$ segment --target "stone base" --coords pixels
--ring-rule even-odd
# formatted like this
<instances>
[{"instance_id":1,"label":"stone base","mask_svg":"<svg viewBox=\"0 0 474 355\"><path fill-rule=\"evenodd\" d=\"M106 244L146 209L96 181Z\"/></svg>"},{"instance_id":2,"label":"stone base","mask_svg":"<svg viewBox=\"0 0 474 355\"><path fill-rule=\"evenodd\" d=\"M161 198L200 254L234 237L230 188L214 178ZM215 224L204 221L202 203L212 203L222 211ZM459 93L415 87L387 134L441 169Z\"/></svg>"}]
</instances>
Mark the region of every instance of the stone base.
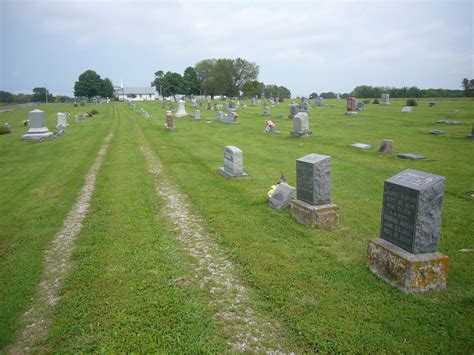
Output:
<instances>
[{"instance_id":1,"label":"stone base","mask_svg":"<svg viewBox=\"0 0 474 355\"><path fill-rule=\"evenodd\" d=\"M248 176L248 174L244 172L240 174L231 174L224 169L224 167L220 167L218 170L220 174L226 177L235 178L244 177Z\"/></svg>"},{"instance_id":2,"label":"stone base","mask_svg":"<svg viewBox=\"0 0 474 355\"><path fill-rule=\"evenodd\" d=\"M291 136L296 137L303 137L301 138L309 137L313 134L312 133L311 131L293 132L294 131L290 132Z\"/></svg>"},{"instance_id":3,"label":"stone base","mask_svg":"<svg viewBox=\"0 0 474 355\"><path fill-rule=\"evenodd\" d=\"M176 127L165 127L167 131L176 131Z\"/></svg>"},{"instance_id":4,"label":"stone base","mask_svg":"<svg viewBox=\"0 0 474 355\"><path fill-rule=\"evenodd\" d=\"M415 293L424 292L430 290L441 290L446 288L447 277L448 273L448 257L438 252L414 255L396 246L391 243L379 238L370 240L368 246L368 261L369 269L376 275L388 283L398 288L405 293Z\"/></svg>"},{"instance_id":5,"label":"stone base","mask_svg":"<svg viewBox=\"0 0 474 355\"><path fill-rule=\"evenodd\" d=\"M183 117L188 116L188 113L184 112L180 112L178 111L175 115L175 117Z\"/></svg>"},{"instance_id":6,"label":"stone base","mask_svg":"<svg viewBox=\"0 0 474 355\"><path fill-rule=\"evenodd\" d=\"M388 103L380 102L379 105L390 105L390 103Z\"/></svg>"},{"instance_id":7,"label":"stone base","mask_svg":"<svg viewBox=\"0 0 474 355\"><path fill-rule=\"evenodd\" d=\"M474 139L474 134L470 134L466 135L467 139L468 138Z\"/></svg>"},{"instance_id":8,"label":"stone base","mask_svg":"<svg viewBox=\"0 0 474 355\"><path fill-rule=\"evenodd\" d=\"M53 134L52 132L47 129L49 128L44 127L42 128L30 128L27 133L23 134L22 137L23 140L43 140L51 137Z\"/></svg>"},{"instance_id":9,"label":"stone base","mask_svg":"<svg viewBox=\"0 0 474 355\"><path fill-rule=\"evenodd\" d=\"M344 114L347 115L352 116L357 115L357 112L355 111L348 111Z\"/></svg>"},{"instance_id":10,"label":"stone base","mask_svg":"<svg viewBox=\"0 0 474 355\"><path fill-rule=\"evenodd\" d=\"M338 206L334 204L327 204L315 206L297 199L296 199L291 202L290 208L292 215L298 221L296 222L316 228L325 229L329 229L337 225L338 225L340 212Z\"/></svg>"}]
</instances>

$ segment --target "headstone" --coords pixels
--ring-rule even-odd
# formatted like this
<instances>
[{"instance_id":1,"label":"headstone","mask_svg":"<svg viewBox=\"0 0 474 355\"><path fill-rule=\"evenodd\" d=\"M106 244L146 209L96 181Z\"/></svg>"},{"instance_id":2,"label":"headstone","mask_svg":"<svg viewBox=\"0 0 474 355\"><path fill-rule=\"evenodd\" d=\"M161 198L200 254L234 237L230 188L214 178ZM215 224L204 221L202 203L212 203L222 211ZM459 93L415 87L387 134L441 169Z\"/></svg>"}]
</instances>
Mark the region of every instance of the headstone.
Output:
<instances>
[{"instance_id":1,"label":"headstone","mask_svg":"<svg viewBox=\"0 0 474 355\"><path fill-rule=\"evenodd\" d=\"M63 129L67 127L68 126L67 119L67 115L64 113L57 113L57 127L59 126Z\"/></svg>"},{"instance_id":2,"label":"headstone","mask_svg":"<svg viewBox=\"0 0 474 355\"><path fill-rule=\"evenodd\" d=\"M201 119L200 114L200 110L196 110L195 113L194 118L195 120L199 120Z\"/></svg>"},{"instance_id":3,"label":"headstone","mask_svg":"<svg viewBox=\"0 0 474 355\"><path fill-rule=\"evenodd\" d=\"M379 148L379 152L381 153L388 154L392 154L394 142L393 140L384 139L381 144Z\"/></svg>"},{"instance_id":4,"label":"headstone","mask_svg":"<svg viewBox=\"0 0 474 355\"><path fill-rule=\"evenodd\" d=\"M185 101L183 100L179 100L178 103L178 110L175 115L177 117L183 117L188 115L186 111L185 110Z\"/></svg>"},{"instance_id":5,"label":"headstone","mask_svg":"<svg viewBox=\"0 0 474 355\"><path fill-rule=\"evenodd\" d=\"M422 292L432 289L445 289L448 267L448 257L438 252L441 224L441 216L445 185L445 177L411 169L407 169L385 181L381 222L380 239L369 241L368 255L369 267L371 271L384 280L406 293L415 292Z\"/></svg>"},{"instance_id":6,"label":"headstone","mask_svg":"<svg viewBox=\"0 0 474 355\"><path fill-rule=\"evenodd\" d=\"M421 160L426 158L423 156L410 153L399 153L397 156L402 159L417 160Z\"/></svg>"},{"instance_id":7,"label":"headstone","mask_svg":"<svg viewBox=\"0 0 474 355\"><path fill-rule=\"evenodd\" d=\"M331 180L330 176L331 164L331 159L328 155L310 154L296 160L296 172L297 178L296 191L296 199L291 204L292 215L300 223L314 227L326 229L330 228L337 224L339 220L339 209L335 204L331 204Z\"/></svg>"},{"instance_id":8,"label":"headstone","mask_svg":"<svg viewBox=\"0 0 474 355\"><path fill-rule=\"evenodd\" d=\"M295 187L290 186L286 183L281 183L276 186L276 188L270 197L268 201L270 206L275 209L280 210L290 207L291 202L294 198L295 194Z\"/></svg>"},{"instance_id":9,"label":"headstone","mask_svg":"<svg viewBox=\"0 0 474 355\"><path fill-rule=\"evenodd\" d=\"M207 110L211 110L212 108L212 106L211 101L208 101L207 104Z\"/></svg>"},{"instance_id":10,"label":"headstone","mask_svg":"<svg viewBox=\"0 0 474 355\"><path fill-rule=\"evenodd\" d=\"M324 98L322 97L317 97L316 100L316 106L324 106Z\"/></svg>"},{"instance_id":11,"label":"headstone","mask_svg":"<svg viewBox=\"0 0 474 355\"><path fill-rule=\"evenodd\" d=\"M224 176L234 178L247 176L243 169L243 156L242 151L238 148L234 146L226 146L224 149L224 167L219 167L219 173Z\"/></svg>"},{"instance_id":12,"label":"headstone","mask_svg":"<svg viewBox=\"0 0 474 355\"><path fill-rule=\"evenodd\" d=\"M290 134L293 136L298 137L308 137L312 135L312 133L309 129L308 115L304 112L300 112L294 116L293 121L293 130Z\"/></svg>"},{"instance_id":13,"label":"headstone","mask_svg":"<svg viewBox=\"0 0 474 355\"><path fill-rule=\"evenodd\" d=\"M175 111L175 103L172 99L170 102L170 109L171 111Z\"/></svg>"},{"instance_id":14,"label":"headstone","mask_svg":"<svg viewBox=\"0 0 474 355\"><path fill-rule=\"evenodd\" d=\"M433 107L437 104L435 102L429 102L429 107Z\"/></svg>"},{"instance_id":15,"label":"headstone","mask_svg":"<svg viewBox=\"0 0 474 355\"><path fill-rule=\"evenodd\" d=\"M305 101L301 101L299 107L300 111L304 112L308 112L308 103Z\"/></svg>"},{"instance_id":16,"label":"headstone","mask_svg":"<svg viewBox=\"0 0 474 355\"><path fill-rule=\"evenodd\" d=\"M463 121L453 120L440 120L438 121L437 122L437 123L444 124L455 125L463 123L461 122Z\"/></svg>"},{"instance_id":17,"label":"headstone","mask_svg":"<svg viewBox=\"0 0 474 355\"><path fill-rule=\"evenodd\" d=\"M405 113L410 113L412 112L412 108L414 107L411 106L406 106L402 108L402 112Z\"/></svg>"},{"instance_id":18,"label":"headstone","mask_svg":"<svg viewBox=\"0 0 474 355\"><path fill-rule=\"evenodd\" d=\"M37 109L29 112L28 116L29 122L29 130L23 136L22 134L22 139L27 140L43 140L52 136L53 134L45 125L44 111Z\"/></svg>"},{"instance_id":19,"label":"headstone","mask_svg":"<svg viewBox=\"0 0 474 355\"><path fill-rule=\"evenodd\" d=\"M295 103L294 103L290 105L290 113L288 117L288 118L293 119L296 114L298 114L299 110L299 105Z\"/></svg>"},{"instance_id":20,"label":"headstone","mask_svg":"<svg viewBox=\"0 0 474 355\"><path fill-rule=\"evenodd\" d=\"M176 129L176 127L174 125L173 115L172 111L166 111L166 129L169 131L175 131Z\"/></svg>"},{"instance_id":21,"label":"headstone","mask_svg":"<svg viewBox=\"0 0 474 355\"><path fill-rule=\"evenodd\" d=\"M271 116L270 112L270 108L267 106L265 106L263 111L263 115L266 116Z\"/></svg>"},{"instance_id":22,"label":"headstone","mask_svg":"<svg viewBox=\"0 0 474 355\"><path fill-rule=\"evenodd\" d=\"M367 150L371 148L371 145L362 143L355 143L350 146L352 147L363 150Z\"/></svg>"},{"instance_id":23,"label":"headstone","mask_svg":"<svg viewBox=\"0 0 474 355\"><path fill-rule=\"evenodd\" d=\"M357 101L357 103L356 110L359 111L365 111L365 106L363 102L361 101Z\"/></svg>"},{"instance_id":24,"label":"headstone","mask_svg":"<svg viewBox=\"0 0 474 355\"><path fill-rule=\"evenodd\" d=\"M380 105L390 105L389 96L389 94L382 94L381 99Z\"/></svg>"},{"instance_id":25,"label":"headstone","mask_svg":"<svg viewBox=\"0 0 474 355\"><path fill-rule=\"evenodd\" d=\"M356 98L354 97L348 97L347 100L346 113L344 114L349 115L355 115L357 114L356 107Z\"/></svg>"},{"instance_id":26,"label":"headstone","mask_svg":"<svg viewBox=\"0 0 474 355\"><path fill-rule=\"evenodd\" d=\"M163 108L167 107L166 106L166 101L164 98L161 102L162 109Z\"/></svg>"},{"instance_id":27,"label":"headstone","mask_svg":"<svg viewBox=\"0 0 474 355\"><path fill-rule=\"evenodd\" d=\"M445 131L441 130L433 130L429 132L430 134L437 135L441 135L446 133Z\"/></svg>"},{"instance_id":28,"label":"headstone","mask_svg":"<svg viewBox=\"0 0 474 355\"><path fill-rule=\"evenodd\" d=\"M472 127L471 134L466 135L467 139L468 138L474 139L474 124L473 122Z\"/></svg>"},{"instance_id":29,"label":"headstone","mask_svg":"<svg viewBox=\"0 0 474 355\"><path fill-rule=\"evenodd\" d=\"M257 100L254 96L252 99L252 105L255 106L257 105Z\"/></svg>"}]
</instances>

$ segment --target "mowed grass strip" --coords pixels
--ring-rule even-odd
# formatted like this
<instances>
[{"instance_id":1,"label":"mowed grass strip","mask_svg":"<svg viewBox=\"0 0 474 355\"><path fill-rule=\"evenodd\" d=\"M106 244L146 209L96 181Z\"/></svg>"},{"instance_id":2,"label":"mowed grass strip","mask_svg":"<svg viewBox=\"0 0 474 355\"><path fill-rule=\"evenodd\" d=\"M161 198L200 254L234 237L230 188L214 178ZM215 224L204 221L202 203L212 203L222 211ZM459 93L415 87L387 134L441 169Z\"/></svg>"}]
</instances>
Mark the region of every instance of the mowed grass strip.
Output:
<instances>
[{"instance_id":1,"label":"mowed grass strip","mask_svg":"<svg viewBox=\"0 0 474 355\"><path fill-rule=\"evenodd\" d=\"M75 201L84 182L83 177L95 159L99 148L112 126L112 109L111 105L75 107L71 104L52 105L38 107L45 112L46 124L52 131L56 123L56 113L71 111L72 115L96 108L101 113L81 123L75 123L73 117L69 122L70 126L66 129L66 133L59 138L41 143L21 141L21 135L27 132L28 127L23 126L23 120L28 119L28 111L38 108L17 108L12 112L0 112L0 122L9 122L13 127L13 133L0 136L0 194L1 198L0 211L0 350L12 341L18 325L17 319L26 308L34 292L42 272L43 254Z\"/></svg>"},{"instance_id":2,"label":"mowed grass strip","mask_svg":"<svg viewBox=\"0 0 474 355\"><path fill-rule=\"evenodd\" d=\"M472 122L473 100L439 101L435 110L427 107L427 101L421 101L412 114L400 113L404 101L393 101L391 106L366 105L367 109L356 117L344 117L345 101L334 102L336 107L327 106L310 111L310 126L315 135L308 139L290 138L291 120L274 118L282 135L265 135L262 107L239 110L240 122L237 126L215 122L215 111L201 110L202 121L195 121L191 118L175 118L176 132L164 131L165 113L158 102L138 103L137 108L143 107L153 115L150 119L139 118L143 130L177 185L188 195L197 211L204 217L207 230L219 237L218 241L235 261L241 265L247 279L259 292L260 304L282 320L289 331L289 339L318 351L328 352L464 352L474 347L474 293L473 254L459 252L464 248L472 248L473 211L474 169L471 157L474 142L465 138ZM451 257L447 291L406 296L370 273L366 265L367 241L379 235L382 196L384 180L408 167L446 176L446 186L440 251ZM267 204L266 193L282 172L295 186L295 159L312 152L331 155L333 200L341 209L342 217L341 226L333 231L313 230L295 223L288 211L274 211ZM249 175L247 179L232 180L221 177L216 169L223 164L223 149L224 145L236 145L244 151L244 169ZM408 152L425 155L427 160L415 162L378 154L376 149L383 138L395 139L395 152ZM465 124L457 126L444 126L434 123L440 119L461 119ZM359 151L348 146L356 142L373 144L372 151ZM271 109L273 115L281 114L286 118L289 112L287 104ZM434 136L427 133L434 128L447 130L446 136ZM193 114L195 109L187 106L188 113Z\"/></svg>"},{"instance_id":3,"label":"mowed grass strip","mask_svg":"<svg viewBox=\"0 0 474 355\"><path fill-rule=\"evenodd\" d=\"M160 214L161 204L156 196L154 176L150 174L133 128L132 119L120 108L120 123L110 147L102 169L98 176L89 216L78 239L73 261L75 269L65 284L63 296L54 319L54 325L49 338L42 346L41 350L61 353L84 352L196 353L207 352L221 352L225 349L223 343L215 337L212 316L206 312L207 303L191 276L173 240L172 232L166 230L166 222Z\"/></svg>"}]
</instances>

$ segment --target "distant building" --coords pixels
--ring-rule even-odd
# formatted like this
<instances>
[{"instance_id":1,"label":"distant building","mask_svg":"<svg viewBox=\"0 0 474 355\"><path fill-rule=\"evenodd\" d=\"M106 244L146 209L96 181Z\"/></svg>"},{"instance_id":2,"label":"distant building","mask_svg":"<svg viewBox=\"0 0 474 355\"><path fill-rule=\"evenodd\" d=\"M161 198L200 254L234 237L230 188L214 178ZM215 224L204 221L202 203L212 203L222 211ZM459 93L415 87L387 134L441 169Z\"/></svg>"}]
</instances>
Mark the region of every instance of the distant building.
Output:
<instances>
[{"instance_id":1,"label":"distant building","mask_svg":"<svg viewBox=\"0 0 474 355\"><path fill-rule=\"evenodd\" d=\"M134 101L138 100L139 101L155 100L158 96L157 92L156 92L154 87L115 87L115 93L116 97L121 101L133 100Z\"/></svg>"}]
</instances>

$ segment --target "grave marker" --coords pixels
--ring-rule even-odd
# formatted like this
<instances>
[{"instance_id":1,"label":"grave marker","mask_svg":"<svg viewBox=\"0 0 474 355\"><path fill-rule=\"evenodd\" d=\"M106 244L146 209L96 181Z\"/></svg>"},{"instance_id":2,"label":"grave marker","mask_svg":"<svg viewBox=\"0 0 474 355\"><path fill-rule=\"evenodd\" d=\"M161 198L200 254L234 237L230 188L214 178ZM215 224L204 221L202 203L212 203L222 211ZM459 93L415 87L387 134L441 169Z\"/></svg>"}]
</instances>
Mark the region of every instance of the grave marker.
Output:
<instances>
[{"instance_id":1,"label":"grave marker","mask_svg":"<svg viewBox=\"0 0 474 355\"><path fill-rule=\"evenodd\" d=\"M270 197L268 201L270 206L275 209L280 210L290 207L291 202L294 198L295 192L295 187L290 186L286 183L282 182L282 183L278 184Z\"/></svg>"},{"instance_id":2,"label":"grave marker","mask_svg":"<svg viewBox=\"0 0 474 355\"><path fill-rule=\"evenodd\" d=\"M44 111L37 109L29 112L28 115L29 125L29 129L26 133L22 135L22 140L43 140L54 135L45 125Z\"/></svg>"},{"instance_id":3,"label":"grave marker","mask_svg":"<svg viewBox=\"0 0 474 355\"><path fill-rule=\"evenodd\" d=\"M243 154L241 150L237 147L233 146L226 146L224 149L224 167L220 167L218 171L222 175L226 177L235 178L249 176L243 170Z\"/></svg>"},{"instance_id":4,"label":"grave marker","mask_svg":"<svg viewBox=\"0 0 474 355\"><path fill-rule=\"evenodd\" d=\"M347 100L346 113L344 114L352 116L353 115L357 115L356 106L356 102L357 102L355 97L348 97Z\"/></svg>"},{"instance_id":5,"label":"grave marker","mask_svg":"<svg viewBox=\"0 0 474 355\"><path fill-rule=\"evenodd\" d=\"M309 129L309 124L308 117L307 113L303 112L300 112L294 116L293 119L293 131L289 133L293 136L298 137L308 137L312 135L312 133Z\"/></svg>"}]
</instances>

